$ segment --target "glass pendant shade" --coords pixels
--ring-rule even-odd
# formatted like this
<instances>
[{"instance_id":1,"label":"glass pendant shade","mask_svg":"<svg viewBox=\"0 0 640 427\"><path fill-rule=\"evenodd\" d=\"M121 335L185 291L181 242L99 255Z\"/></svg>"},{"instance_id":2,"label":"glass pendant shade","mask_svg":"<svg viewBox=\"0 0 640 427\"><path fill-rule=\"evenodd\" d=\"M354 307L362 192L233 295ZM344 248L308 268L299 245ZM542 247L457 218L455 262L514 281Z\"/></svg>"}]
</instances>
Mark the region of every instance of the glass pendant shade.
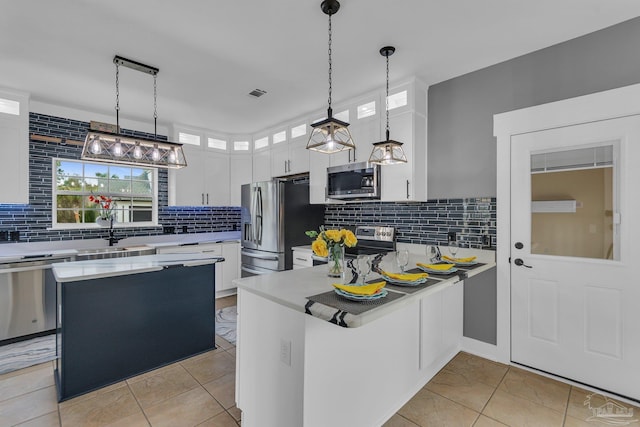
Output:
<instances>
[{"instance_id":1,"label":"glass pendant shade","mask_svg":"<svg viewBox=\"0 0 640 427\"><path fill-rule=\"evenodd\" d=\"M331 16L340 10L340 3L336 0L323 0L321 4L321 9L329 18L328 34L329 72L328 110L327 119L318 122L311 125L312 129L309 140L306 147L307 149L328 154L336 153L345 150L355 149L355 144L348 129L349 123L333 118L331 105L332 95L332 33Z\"/></svg>"},{"instance_id":2,"label":"glass pendant shade","mask_svg":"<svg viewBox=\"0 0 640 427\"><path fill-rule=\"evenodd\" d=\"M387 165L403 163L409 163L402 147L402 143L390 139L389 116L389 57L397 50L392 46L386 46L380 49L380 54L386 58L386 133L386 140L377 143L373 143L373 149L369 158L369 162L374 164Z\"/></svg>"},{"instance_id":3,"label":"glass pendant shade","mask_svg":"<svg viewBox=\"0 0 640 427\"><path fill-rule=\"evenodd\" d=\"M339 152L345 150L354 149L355 145L348 128L349 124L329 116L328 118L310 126L313 128L306 148L312 150L328 154Z\"/></svg>"},{"instance_id":4,"label":"glass pendant shade","mask_svg":"<svg viewBox=\"0 0 640 427\"><path fill-rule=\"evenodd\" d=\"M370 156L369 161L371 163L383 165L397 164L402 163L407 163L407 159L401 144L403 143L389 139L388 140L372 144L374 147Z\"/></svg>"},{"instance_id":5,"label":"glass pendant shade","mask_svg":"<svg viewBox=\"0 0 640 427\"><path fill-rule=\"evenodd\" d=\"M89 132L86 136L81 158L87 160L110 163L151 166L161 168L181 168L187 165L181 144L150 140L100 132Z\"/></svg>"}]
</instances>

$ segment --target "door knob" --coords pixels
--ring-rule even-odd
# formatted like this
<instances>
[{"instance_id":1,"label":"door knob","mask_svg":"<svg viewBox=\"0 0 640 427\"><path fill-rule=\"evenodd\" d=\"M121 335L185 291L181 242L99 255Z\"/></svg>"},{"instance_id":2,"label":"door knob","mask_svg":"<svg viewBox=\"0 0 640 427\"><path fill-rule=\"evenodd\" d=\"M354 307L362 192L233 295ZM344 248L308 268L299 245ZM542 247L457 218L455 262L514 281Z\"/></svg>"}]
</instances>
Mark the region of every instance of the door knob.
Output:
<instances>
[{"instance_id":1,"label":"door knob","mask_svg":"<svg viewBox=\"0 0 640 427\"><path fill-rule=\"evenodd\" d=\"M532 266L526 265L522 259L518 258L517 257L514 261L515 265L518 266L523 266L527 268L532 268Z\"/></svg>"}]
</instances>

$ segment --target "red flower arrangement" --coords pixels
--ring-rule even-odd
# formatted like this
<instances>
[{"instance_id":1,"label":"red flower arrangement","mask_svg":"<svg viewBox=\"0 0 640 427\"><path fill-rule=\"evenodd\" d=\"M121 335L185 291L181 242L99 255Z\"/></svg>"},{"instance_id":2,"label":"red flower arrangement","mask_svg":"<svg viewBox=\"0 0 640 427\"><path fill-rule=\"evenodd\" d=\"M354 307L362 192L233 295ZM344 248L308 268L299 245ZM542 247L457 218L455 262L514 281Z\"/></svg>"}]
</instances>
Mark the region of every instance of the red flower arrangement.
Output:
<instances>
[{"instance_id":1,"label":"red flower arrangement","mask_svg":"<svg viewBox=\"0 0 640 427\"><path fill-rule=\"evenodd\" d=\"M111 219L113 215L113 211L116 205L117 204L110 199L112 198L101 195L96 196L90 195L88 199L91 202L99 205L99 218L107 220Z\"/></svg>"}]
</instances>

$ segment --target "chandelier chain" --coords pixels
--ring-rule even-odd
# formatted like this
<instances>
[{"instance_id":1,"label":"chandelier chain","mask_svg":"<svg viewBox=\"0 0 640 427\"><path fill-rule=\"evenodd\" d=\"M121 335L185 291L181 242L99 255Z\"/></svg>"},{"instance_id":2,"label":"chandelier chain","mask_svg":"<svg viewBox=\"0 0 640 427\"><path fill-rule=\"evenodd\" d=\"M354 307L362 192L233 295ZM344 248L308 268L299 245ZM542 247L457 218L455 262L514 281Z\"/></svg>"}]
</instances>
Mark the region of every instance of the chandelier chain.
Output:
<instances>
[{"instance_id":1,"label":"chandelier chain","mask_svg":"<svg viewBox=\"0 0 640 427\"><path fill-rule=\"evenodd\" d=\"M116 130L118 134L120 132L119 123L119 112L120 108L119 103L119 65L116 61L115 66L116 64L116 108L115 106L116 114Z\"/></svg>"},{"instance_id":2,"label":"chandelier chain","mask_svg":"<svg viewBox=\"0 0 640 427\"><path fill-rule=\"evenodd\" d=\"M153 81L154 93L154 113L153 115L154 119L157 119L157 76L155 75L153 76L154 82Z\"/></svg>"},{"instance_id":3,"label":"chandelier chain","mask_svg":"<svg viewBox=\"0 0 640 427\"><path fill-rule=\"evenodd\" d=\"M154 121L154 139L157 139L157 76L155 73L153 76L154 97L154 115L153 113Z\"/></svg>"},{"instance_id":4,"label":"chandelier chain","mask_svg":"<svg viewBox=\"0 0 640 427\"><path fill-rule=\"evenodd\" d=\"M328 102L329 108L331 108L332 98L332 36L331 13L329 13L328 38L328 49L329 67L328 80L329 84L328 95Z\"/></svg>"},{"instance_id":5,"label":"chandelier chain","mask_svg":"<svg viewBox=\"0 0 640 427\"><path fill-rule=\"evenodd\" d=\"M385 99L386 103L386 126L387 140L389 137L389 84L389 55L386 55L386 95Z\"/></svg>"}]
</instances>

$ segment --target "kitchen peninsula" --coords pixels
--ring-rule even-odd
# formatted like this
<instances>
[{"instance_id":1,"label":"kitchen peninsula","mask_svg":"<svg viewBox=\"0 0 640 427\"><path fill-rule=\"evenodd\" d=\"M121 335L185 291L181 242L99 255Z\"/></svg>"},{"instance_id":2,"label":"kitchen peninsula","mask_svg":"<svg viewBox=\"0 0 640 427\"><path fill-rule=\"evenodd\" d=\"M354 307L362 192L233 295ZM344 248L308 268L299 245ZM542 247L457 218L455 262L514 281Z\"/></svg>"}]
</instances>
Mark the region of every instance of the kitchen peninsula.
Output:
<instances>
[{"instance_id":1,"label":"kitchen peninsula","mask_svg":"<svg viewBox=\"0 0 640 427\"><path fill-rule=\"evenodd\" d=\"M52 265L57 284L56 364L55 377L58 389L58 399L62 401L138 374L214 348L215 324L214 304L215 292L215 264L225 259L204 253L180 253L59 263Z\"/></svg>"},{"instance_id":2,"label":"kitchen peninsula","mask_svg":"<svg viewBox=\"0 0 640 427\"><path fill-rule=\"evenodd\" d=\"M463 309L463 280L495 267L495 256L493 251L468 250L459 256L477 255L477 265L439 279L434 274L424 287L401 287L387 285L388 295L371 309L361 312L341 312L317 302L320 295L331 293L336 280L328 277L325 265L245 278L234 281L238 288L238 323L236 401L243 414L243 426L277 425L282 427L359 426L368 427L382 425L442 368L459 350L462 337ZM424 261L424 247L416 247L410 257L410 266ZM393 253L384 257L380 265L383 270L396 271ZM379 277L373 273L368 279Z\"/></svg>"}]
</instances>

